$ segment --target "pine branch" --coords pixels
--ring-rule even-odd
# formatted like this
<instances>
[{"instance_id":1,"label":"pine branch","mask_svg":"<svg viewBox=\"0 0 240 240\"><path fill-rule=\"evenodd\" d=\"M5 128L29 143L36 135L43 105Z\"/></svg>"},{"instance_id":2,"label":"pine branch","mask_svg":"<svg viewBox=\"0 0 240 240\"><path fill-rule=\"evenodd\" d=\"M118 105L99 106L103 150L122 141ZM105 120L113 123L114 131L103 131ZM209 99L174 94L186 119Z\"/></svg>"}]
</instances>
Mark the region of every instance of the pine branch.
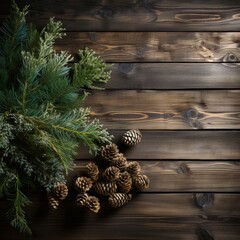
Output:
<instances>
[{"instance_id":1,"label":"pine branch","mask_svg":"<svg viewBox=\"0 0 240 240\"><path fill-rule=\"evenodd\" d=\"M24 118L28 121L38 126L39 131L42 130L53 133L52 134L56 137L60 139L75 139L75 141L82 141L89 149L90 153L97 154L100 149L99 144L110 143L112 137L103 127L97 119L89 121L89 109L77 109L79 110L74 110L63 113L58 113L55 111L53 111L49 114L46 113L41 116L35 117L29 117L25 116Z\"/></svg>"},{"instance_id":2,"label":"pine branch","mask_svg":"<svg viewBox=\"0 0 240 240\"><path fill-rule=\"evenodd\" d=\"M11 190L11 184L12 182L15 178L15 176L7 166L6 168L6 164L3 163L1 159L0 164L0 170L1 168L0 175L0 198L6 197L8 192ZM4 168L4 172L3 170Z\"/></svg>"},{"instance_id":3,"label":"pine branch","mask_svg":"<svg viewBox=\"0 0 240 240\"><path fill-rule=\"evenodd\" d=\"M106 83L110 78L111 71L110 70L110 65L107 65L100 57L96 56L96 55L93 50L86 48L83 50L79 50L79 55L80 59L79 63L75 63L73 67L73 84L78 86L82 88L95 89L103 89L98 86L95 84L100 83Z\"/></svg>"},{"instance_id":4,"label":"pine branch","mask_svg":"<svg viewBox=\"0 0 240 240\"><path fill-rule=\"evenodd\" d=\"M21 190L22 185L17 171L15 171L15 178L11 185L12 189L10 189L6 192L6 196L11 205L10 209L7 213L7 217L10 219L10 223L12 227L18 228L21 232L25 232L31 235L31 230L28 225L27 221L25 217L25 213L24 208L31 203L29 199Z\"/></svg>"},{"instance_id":5,"label":"pine branch","mask_svg":"<svg viewBox=\"0 0 240 240\"><path fill-rule=\"evenodd\" d=\"M64 168L66 174L68 174L68 171L71 165L72 162L72 160L70 164L69 161L71 159L66 158L66 157L62 151L60 150L59 145L55 144L53 139L52 138L48 133L44 131L38 130L40 135L41 141L48 145L49 148L54 152L61 162L61 163Z\"/></svg>"},{"instance_id":6,"label":"pine branch","mask_svg":"<svg viewBox=\"0 0 240 240\"><path fill-rule=\"evenodd\" d=\"M31 53L27 52L22 52L23 66L21 70L21 76L24 80L23 82L19 81L20 83L20 94L22 91L22 99L21 104L23 113L26 114L26 110L27 106L26 106L28 99L28 95L30 91L34 88L39 84L37 79L43 67L46 63L46 60L42 58L35 58Z\"/></svg>"},{"instance_id":7,"label":"pine branch","mask_svg":"<svg viewBox=\"0 0 240 240\"><path fill-rule=\"evenodd\" d=\"M89 148L89 152L96 154L100 149L102 144L110 143L112 137L96 119L90 120L90 110L81 106L88 93L85 89L98 88L98 84L107 82L110 77L110 71L107 64L91 50L87 49L79 51L80 62L71 67L67 63L73 59L67 52L56 53L53 47L56 40L64 35L61 22L57 22L52 17L43 31L38 31L34 25L26 23L25 18L27 11L27 7L20 11L14 1L12 14L1 28L2 34L0 41L0 77L1 81L0 92L0 197L4 197L12 204L8 214L11 225L22 231L31 233L26 220L24 209L30 202L22 190L23 182L33 183L37 186L41 185L49 192L56 183L66 181L66 175L74 164L74 157L79 141Z\"/></svg>"},{"instance_id":8,"label":"pine branch","mask_svg":"<svg viewBox=\"0 0 240 240\"><path fill-rule=\"evenodd\" d=\"M20 65L21 57L21 51L24 49L27 37L27 26L25 21L25 17L27 13L28 5L21 11L19 9L14 0L12 3L12 10L11 14L2 25L0 30L2 34L0 41L0 70L1 68L0 74L1 82L0 89L12 88L12 84L16 83L15 75L17 75L17 70L19 70L15 67Z\"/></svg>"},{"instance_id":9,"label":"pine branch","mask_svg":"<svg viewBox=\"0 0 240 240\"><path fill-rule=\"evenodd\" d=\"M49 22L45 28L44 27L40 34L40 46L41 48L39 52L39 58L44 58L55 52L53 48L53 44L54 45L56 39L61 39L65 34L63 31L66 29L62 28L62 23L59 21L54 21L54 18L50 18Z\"/></svg>"}]
</instances>

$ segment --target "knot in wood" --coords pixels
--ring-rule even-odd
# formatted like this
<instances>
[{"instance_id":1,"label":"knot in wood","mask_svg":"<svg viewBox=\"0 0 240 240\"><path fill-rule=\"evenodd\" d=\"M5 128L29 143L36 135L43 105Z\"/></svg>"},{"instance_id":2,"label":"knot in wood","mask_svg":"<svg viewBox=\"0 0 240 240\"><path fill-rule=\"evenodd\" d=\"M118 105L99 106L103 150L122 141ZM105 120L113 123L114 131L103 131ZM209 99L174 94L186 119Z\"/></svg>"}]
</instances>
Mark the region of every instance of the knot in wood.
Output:
<instances>
[{"instance_id":1,"label":"knot in wood","mask_svg":"<svg viewBox=\"0 0 240 240\"><path fill-rule=\"evenodd\" d=\"M189 167L186 163L184 163L184 162L180 164L176 170L177 173L180 174L190 175L191 173L191 171Z\"/></svg>"},{"instance_id":2,"label":"knot in wood","mask_svg":"<svg viewBox=\"0 0 240 240\"><path fill-rule=\"evenodd\" d=\"M139 1L135 1L141 6L144 7L150 11L154 10L152 9L155 8L155 1L153 0L137 0Z\"/></svg>"},{"instance_id":3,"label":"knot in wood","mask_svg":"<svg viewBox=\"0 0 240 240\"><path fill-rule=\"evenodd\" d=\"M147 46L145 45L141 45L143 46L137 46L136 51L136 56L139 58L143 58L147 50Z\"/></svg>"},{"instance_id":4,"label":"knot in wood","mask_svg":"<svg viewBox=\"0 0 240 240\"><path fill-rule=\"evenodd\" d=\"M97 33L91 32L88 34L88 36L91 42L97 42L99 39L99 35L98 37Z\"/></svg>"},{"instance_id":5,"label":"knot in wood","mask_svg":"<svg viewBox=\"0 0 240 240\"><path fill-rule=\"evenodd\" d=\"M102 7L104 8L99 9L98 14L102 19L108 20L113 18L114 14L114 12L111 8L107 7Z\"/></svg>"},{"instance_id":6,"label":"knot in wood","mask_svg":"<svg viewBox=\"0 0 240 240\"><path fill-rule=\"evenodd\" d=\"M238 62L239 60L239 58L236 54L232 53L227 53L223 58L223 62Z\"/></svg>"},{"instance_id":7,"label":"knot in wood","mask_svg":"<svg viewBox=\"0 0 240 240\"><path fill-rule=\"evenodd\" d=\"M186 111L186 115L187 119L193 120L197 120L199 116L199 114L197 110L193 108L191 108Z\"/></svg>"},{"instance_id":8,"label":"knot in wood","mask_svg":"<svg viewBox=\"0 0 240 240\"><path fill-rule=\"evenodd\" d=\"M209 230L205 228L201 227L197 227L195 231L196 235L197 235L199 240L214 240L214 236L212 232Z\"/></svg>"},{"instance_id":9,"label":"knot in wood","mask_svg":"<svg viewBox=\"0 0 240 240\"><path fill-rule=\"evenodd\" d=\"M196 129L198 129L202 128L202 125L200 121L199 120L202 115L202 114L199 113L196 109L192 108L190 108L183 112L183 117L187 123L191 126Z\"/></svg>"},{"instance_id":10,"label":"knot in wood","mask_svg":"<svg viewBox=\"0 0 240 240\"><path fill-rule=\"evenodd\" d=\"M118 70L119 72L127 74L128 73L132 71L134 67L134 64L132 63L122 63L118 64Z\"/></svg>"},{"instance_id":11,"label":"knot in wood","mask_svg":"<svg viewBox=\"0 0 240 240\"><path fill-rule=\"evenodd\" d=\"M212 193L195 193L194 195L195 203L196 203L198 207L202 208L206 208L205 207L213 205L214 201L214 194Z\"/></svg>"}]
</instances>

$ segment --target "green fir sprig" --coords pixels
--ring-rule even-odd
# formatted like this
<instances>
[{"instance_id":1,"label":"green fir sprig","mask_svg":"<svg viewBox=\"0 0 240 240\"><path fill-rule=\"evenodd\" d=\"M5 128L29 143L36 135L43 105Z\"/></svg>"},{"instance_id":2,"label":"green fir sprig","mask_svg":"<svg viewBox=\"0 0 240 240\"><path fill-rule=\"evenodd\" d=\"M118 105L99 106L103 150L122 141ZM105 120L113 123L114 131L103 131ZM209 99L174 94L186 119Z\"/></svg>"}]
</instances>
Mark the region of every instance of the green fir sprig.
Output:
<instances>
[{"instance_id":1,"label":"green fir sprig","mask_svg":"<svg viewBox=\"0 0 240 240\"><path fill-rule=\"evenodd\" d=\"M24 192L25 186L30 186L33 181L36 186L43 186L48 192L59 182L64 183L69 170L73 167L74 159L79 142L83 143L88 147L91 154L96 154L100 149L101 145L111 142L112 137L97 119L90 119L90 109L82 107L83 102L88 94L87 89L98 89L98 83L107 82L110 77L109 66L90 49L78 50L79 62L70 67L68 63L74 58L66 52L56 52L54 48L55 40L64 37L64 30L61 23L51 18L47 26L40 31L33 25L26 22L27 6L21 12L14 1L11 14L1 27L0 52L0 171L0 198L5 198L10 205L7 215L11 225L21 231L31 233L25 215L25 207L30 204L30 200Z\"/></svg>"}]
</instances>

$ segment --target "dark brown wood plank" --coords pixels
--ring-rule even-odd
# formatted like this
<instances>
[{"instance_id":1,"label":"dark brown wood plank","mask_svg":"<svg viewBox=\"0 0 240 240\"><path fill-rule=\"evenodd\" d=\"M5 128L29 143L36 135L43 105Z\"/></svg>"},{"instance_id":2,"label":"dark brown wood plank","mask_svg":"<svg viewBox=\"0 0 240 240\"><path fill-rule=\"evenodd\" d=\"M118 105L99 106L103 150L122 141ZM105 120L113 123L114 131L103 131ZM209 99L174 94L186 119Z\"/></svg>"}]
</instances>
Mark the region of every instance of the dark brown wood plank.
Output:
<instances>
[{"instance_id":1,"label":"dark brown wood plank","mask_svg":"<svg viewBox=\"0 0 240 240\"><path fill-rule=\"evenodd\" d=\"M49 18L53 16L62 21L67 29L71 31L198 31L236 31L240 30L239 26L240 22L240 6L239 1L235 0L226 1L222 0L218 1L216 0L206 3L199 0L188 0L182 1L172 0L156 1L158 0L148 1L142 0L138 1L116 0L97 1L91 0L80 0L82 1L73 0L68 1L50 0L52 1L44 0L39 1L21 0L16 1L22 6L26 4L31 4L30 13L30 20L36 22L38 26L43 27ZM9 11L10 1L1 1L0 15L5 16Z\"/></svg>"},{"instance_id":2,"label":"dark brown wood plank","mask_svg":"<svg viewBox=\"0 0 240 240\"><path fill-rule=\"evenodd\" d=\"M102 86L108 89L147 89L151 90L160 89L201 89L205 88L210 89L227 89L240 88L240 63L166 63L118 63L113 65L111 69L112 71L111 80L106 84Z\"/></svg>"},{"instance_id":3,"label":"dark brown wood plank","mask_svg":"<svg viewBox=\"0 0 240 240\"><path fill-rule=\"evenodd\" d=\"M91 115L100 119L104 126L110 129L129 129L133 128L146 129L169 129L173 130L186 129L240 129L240 90L195 90L173 91L117 90L107 91L94 91L86 100L85 105L91 107Z\"/></svg>"},{"instance_id":4,"label":"dark brown wood plank","mask_svg":"<svg viewBox=\"0 0 240 240\"><path fill-rule=\"evenodd\" d=\"M56 49L59 50L66 50L74 54L81 48L88 47L93 49L93 50L107 61L114 62L129 62L133 61L142 62L214 62L239 62L240 56L239 41L240 43L240 32L127 32L69 32L65 38L57 42Z\"/></svg>"},{"instance_id":5,"label":"dark brown wood plank","mask_svg":"<svg viewBox=\"0 0 240 240\"><path fill-rule=\"evenodd\" d=\"M127 149L120 146L121 151L123 151L128 159L144 159L177 160L216 160L220 159L235 160L240 160L240 131L223 131L219 130L215 131L147 131L141 131L143 136L141 143L140 143L132 148ZM91 159L93 158L84 147L80 147L77 158L80 159ZM120 144L124 131L112 130L111 133L115 136L114 143Z\"/></svg>"},{"instance_id":6,"label":"dark brown wood plank","mask_svg":"<svg viewBox=\"0 0 240 240\"><path fill-rule=\"evenodd\" d=\"M59 218L63 223L58 224L48 221L45 224L41 222L33 228L34 233L33 238L28 237L24 235L21 235L4 224L2 224L3 228L1 240L13 240L11 239L23 240L33 239L40 240L44 239L73 240L77 240L81 239L88 240L118 240L123 239L130 240L143 240L147 239L152 240L166 239L197 240L201 240L200 236L204 236L206 240L211 239L224 240L228 239L235 240L239 240L240 231L239 230L240 225L239 222L230 224L220 222L210 224L208 223L182 223L182 220L175 220L175 223L167 223L170 221L162 222L162 217L154 218L123 218L110 221L105 219L100 218L90 221L89 221L80 213L78 217L66 217L67 213ZM82 217L85 221L83 223Z\"/></svg>"},{"instance_id":7,"label":"dark brown wood plank","mask_svg":"<svg viewBox=\"0 0 240 240\"><path fill-rule=\"evenodd\" d=\"M114 239L172 239L176 239L198 240L201 231L208 233L216 239L221 240L232 239L237 240L239 236L240 217L239 219L240 210L239 203L240 195L236 194L215 194L213 204L202 209L197 207L194 201L192 194L142 194L137 196L126 206L116 210L111 210L106 208L98 215L76 208L73 198L66 200L58 211L48 212L45 197L38 200L34 199L34 204L29 209L28 213L34 233L34 239L57 239L61 240L70 239ZM1 215L1 239L5 240L16 239L29 239L25 236L22 236L6 226L6 224L2 224L2 212Z\"/></svg>"},{"instance_id":8,"label":"dark brown wood plank","mask_svg":"<svg viewBox=\"0 0 240 240\"><path fill-rule=\"evenodd\" d=\"M204 161L206 162L198 161L141 161L140 164L142 168L142 174L146 174L151 180L150 188L145 191L148 192L233 192L240 192L240 183L239 179L240 175L240 161ZM89 162L77 161L77 165L74 169L74 171L69 174L69 183L73 183L78 175L84 170L84 166Z\"/></svg>"}]
</instances>

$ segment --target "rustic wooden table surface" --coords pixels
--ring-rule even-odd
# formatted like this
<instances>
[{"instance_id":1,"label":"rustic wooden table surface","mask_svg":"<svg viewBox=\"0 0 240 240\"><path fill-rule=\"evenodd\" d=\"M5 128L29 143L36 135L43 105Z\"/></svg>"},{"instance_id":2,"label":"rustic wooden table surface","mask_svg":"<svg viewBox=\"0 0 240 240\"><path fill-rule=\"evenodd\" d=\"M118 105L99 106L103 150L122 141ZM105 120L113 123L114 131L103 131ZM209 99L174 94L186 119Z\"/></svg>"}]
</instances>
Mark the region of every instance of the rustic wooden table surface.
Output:
<instances>
[{"instance_id":1,"label":"rustic wooden table surface","mask_svg":"<svg viewBox=\"0 0 240 240\"><path fill-rule=\"evenodd\" d=\"M87 46L93 49L108 62L112 64L112 77L104 91L93 91L86 101L86 106L91 106L93 117L97 117L115 135L115 142L119 142L122 135L128 129L139 128L144 136L142 142L135 147L124 152L127 158L140 161L144 171L151 178L151 187L146 191L138 195L125 207L115 210L104 208L98 216L74 206L74 197L69 196L57 212L48 211L46 195L32 193L33 203L27 214L33 230L33 240L75 240L79 239L90 240L148 239L205 240L240 240L240 81L240 0L211 0L207 1L195 0L77 0L22 0L16 2L21 6L31 3L28 19L40 27L44 26L49 18L53 16L62 21L67 30L67 37L56 43L56 49L67 50L74 54L79 49ZM25 240L29 237L20 234L3 223L3 218L1 211L4 207L1 201L0 210L0 240ZM80 149L74 172L69 175L70 183L84 162L91 159L84 149ZM0 2L0 15L1 21L9 12L10 1L5 0Z\"/></svg>"}]
</instances>

